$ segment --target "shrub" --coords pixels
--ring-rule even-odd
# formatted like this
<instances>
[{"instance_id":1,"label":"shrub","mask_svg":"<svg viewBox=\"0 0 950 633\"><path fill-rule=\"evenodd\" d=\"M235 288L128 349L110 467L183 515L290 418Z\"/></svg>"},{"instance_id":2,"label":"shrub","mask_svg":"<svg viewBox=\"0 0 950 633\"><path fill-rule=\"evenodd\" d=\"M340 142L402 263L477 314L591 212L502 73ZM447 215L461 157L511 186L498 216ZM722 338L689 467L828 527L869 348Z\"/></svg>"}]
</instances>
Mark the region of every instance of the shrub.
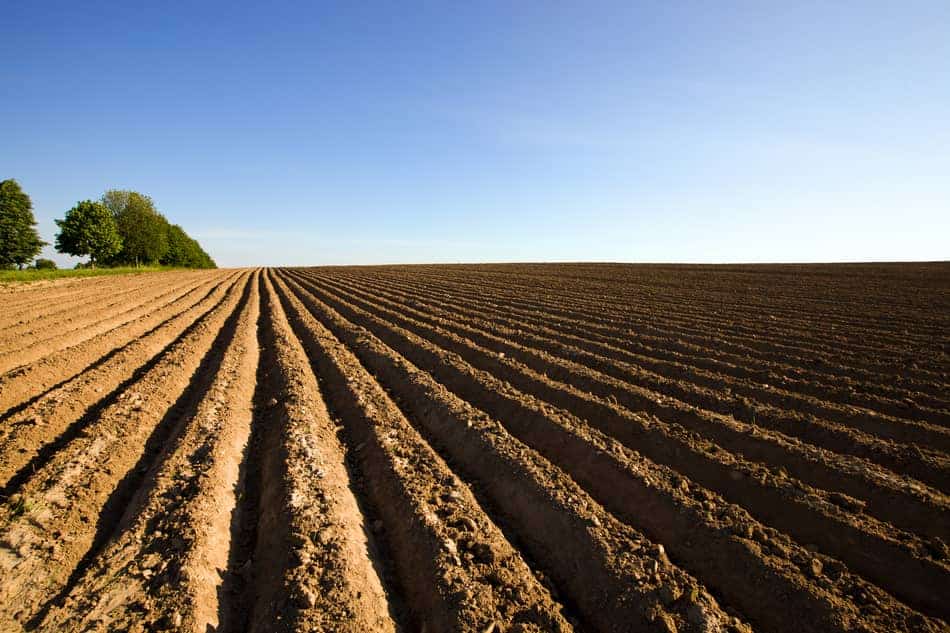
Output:
<instances>
[{"instance_id":1,"label":"shrub","mask_svg":"<svg viewBox=\"0 0 950 633\"><path fill-rule=\"evenodd\" d=\"M50 259L42 258L38 258L35 262L35 269L40 270L55 270L59 268L54 261Z\"/></svg>"}]
</instances>

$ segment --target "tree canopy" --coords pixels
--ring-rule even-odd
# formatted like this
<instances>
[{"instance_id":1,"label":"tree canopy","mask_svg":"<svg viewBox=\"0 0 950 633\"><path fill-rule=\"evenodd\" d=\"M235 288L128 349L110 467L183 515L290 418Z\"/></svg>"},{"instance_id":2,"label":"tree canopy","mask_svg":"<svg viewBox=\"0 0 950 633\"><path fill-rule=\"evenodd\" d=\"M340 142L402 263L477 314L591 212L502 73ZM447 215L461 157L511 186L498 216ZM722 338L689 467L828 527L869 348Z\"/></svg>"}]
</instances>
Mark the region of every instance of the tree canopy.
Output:
<instances>
[{"instance_id":1,"label":"tree canopy","mask_svg":"<svg viewBox=\"0 0 950 633\"><path fill-rule=\"evenodd\" d=\"M47 243L41 240L35 228L36 223L33 213L31 200L15 180L9 179L0 182L0 266L7 267L15 265L21 269L34 258Z\"/></svg>"},{"instance_id":2,"label":"tree canopy","mask_svg":"<svg viewBox=\"0 0 950 633\"><path fill-rule=\"evenodd\" d=\"M167 221L157 210L151 198L138 192L119 190L109 190L102 196L102 204L111 211L115 220L122 243L122 250L114 256L113 263L132 264L154 264L160 262L168 249Z\"/></svg>"},{"instance_id":3,"label":"tree canopy","mask_svg":"<svg viewBox=\"0 0 950 633\"><path fill-rule=\"evenodd\" d=\"M160 265L189 268L216 268L215 262L181 226L171 224L158 210L150 197L135 191L113 189L105 192L99 201L86 200L79 202L67 212L64 219L55 221L60 230L56 237L56 248L60 252L76 256L90 256L89 265ZM33 227L34 222L30 200L14 180L0 182L0 267L10 267L15 263L21 267L32 260L45 242L40 241Z\"/></svg>"},{"instance_id":4,"label":"tree canopy","mask_svg":"<svg viewBox=\"0 0 950 633\"><path fill-rule=\"evenodd\" d=\"M80 202L67 212L64 220L55 220L61 231L56 238L57 251L77 256L89 255L92 264L108 261L122 250L123 243L118 231L114 217L103 203L88 200Z\"/></svg>"},{"instance_id":5,"label":"tree canopy","mask_svg":"<svg viewBox=\"0 0 950 633\"><path fill-rule=\"evenodd\" d=\"M168 248L165 255L161 260L162 265L195 268L215 268L216 265L209 255L203 250L197 241L187 235L179 225L169 225L167 230Z\"/></svg>"},{"instance_id":6,"label":"tree canopy","mask_svg":"<svg viewBox=\"0 0 950 633\"><path fill-rule=\"evenodd\" d=\"M194 268L216 268L215 262L201 247L197 241L192 238L178 225L173 225L158 211L151 197L135 191L113 189L105 192L101 199L102 204L109 209L115 219L123 244L122 250L111 258L110 263L118 265L160 264L170 266Z\"/></svg>"}]
</instances>

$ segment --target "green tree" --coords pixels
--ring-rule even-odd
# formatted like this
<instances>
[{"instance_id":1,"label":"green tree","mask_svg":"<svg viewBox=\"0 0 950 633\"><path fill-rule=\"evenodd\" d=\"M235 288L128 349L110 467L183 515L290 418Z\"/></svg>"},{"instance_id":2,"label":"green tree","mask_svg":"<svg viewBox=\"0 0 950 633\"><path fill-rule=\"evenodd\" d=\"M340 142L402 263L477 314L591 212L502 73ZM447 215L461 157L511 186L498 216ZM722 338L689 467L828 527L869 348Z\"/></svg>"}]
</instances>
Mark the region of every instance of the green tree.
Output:
<instances>
[{"instance_id":1,"label":"green tree","mask_svg":"<svg viewBox=\"0 0 950 633\"><path fill-rule=\"evenodd\" d=\"M200 245L179 226L170 224L158 210L150 197L135 191L112 189L103 194L101 201L110 211L116 220L119 232L123 239L123 250L113 257L110 263L121 264L160 263L164 265L194 268L216 268L216 264Z\"/></svg>"},{"instance_id":2,"label":"green tree","mask_svg":"<svg viewBox=\"0 0 950 633\"><path fill-rule=\"evenodd\" d=\"M213 258L199 246L198 248L199 252L199 258L200 264L199 268L216 269L217 265Z\"/></svg>"},{"instance_id":3,"label":"green tree","mask_svg":"<svg viewBox=\"0 0 950 633\"><path fill-rule=\"evenodd\" d=\"M168 249L161 261L162 265L193 268L216 268L216 264L200 246L198 242L192 238L178 225L169 225L167 233Z\"/></svg>"},{"instance_id":4,"label":"green tree","mask_svg":"<svg viewBox=\"0 0 950 633\"><path fill-rule=\"evenodd\" d=\"M168 248L161 261L162 265L182 267L189 267L190 253L190 249L189 238L183 229L178 225L170 225L167 230L167 236Z\"/></svg>"},{"instance_id":5,"label":"green tree","mask_svg":"<svg viewBox=\"0 0 950 633\"><path fill-rule=\"evenodd\" d=\"M136 265L157 263L164 257L168 248L168 222L157 210L151 198L138 192L126 190L110 190L104 193L100 202L113 214L122 242L122 249L110 261L114 263L132 264Z\"/></svg>"},{"instance_id":6,"label":"green tree","mask_svg":"<svg viewBox=\"0 0 950 633\"><path fill-rule=\"evenodd\" d=\"M47 243L41 240L35 228L36 222L33 214L31 200L14 179L0 181L0 266L6 268L15 265L20 269L34 258Z\"/></svg>"},{"instance_id":7,"label":"green tree","mask_svg":"<svg viewBox=\"0 0 950 633\"><path fill-rule=\"evenodd\" d=\"M100 201L107 207L112 214L115 219L127 208L132 194L141 195L129 190L116 190L107 190L102 196Z\"/></svg>"},{"instance_id":8,"label":"green tree","mask_svg":"<svg viewBox=\"0 0 950 633\"><path fill-rule=\"evenodd\" d=\"M90 263L94 267L96 263L107 261L122 250L122 240L118 232L115 220L107 207L101 203L88 200L80 202L67 212L63 220L55 220L61 231L56 238L57 251L77 256L90 255Z\"/></svg>"}]
</instances>

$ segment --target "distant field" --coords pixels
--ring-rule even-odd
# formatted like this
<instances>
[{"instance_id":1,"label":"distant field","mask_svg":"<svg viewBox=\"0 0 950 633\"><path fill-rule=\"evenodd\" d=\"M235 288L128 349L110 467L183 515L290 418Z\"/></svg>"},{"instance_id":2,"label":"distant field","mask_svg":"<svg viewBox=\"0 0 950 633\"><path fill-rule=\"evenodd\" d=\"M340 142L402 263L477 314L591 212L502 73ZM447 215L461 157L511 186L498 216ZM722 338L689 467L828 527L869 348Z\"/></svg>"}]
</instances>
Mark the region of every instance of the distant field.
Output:
<instances>
[{"instance_id":1,"label":"distant field","mask_svg":"<svg viewBox=\"0 0 950 633\"><path fill-rule=\"evenodd\" d=\"M429 631L947 631L950 608L950 264L702 266L563 264L353 267L196 271L59 282L0 295L0 501L0 630Z\"/></svg>"},{"instance_id":2,"label":"distant field","mask_svg":"<svg viewBox=\"0 0 950 633\"><path fill-rule=\"evenodd\" d=\"M34 270L0 270L0 283L19 283L54 280L64 278L80 278L110 275L124 275L173 270L172 268L147 266L137 267L103 268L85 269Z\"/></svg>"}]
</instances>

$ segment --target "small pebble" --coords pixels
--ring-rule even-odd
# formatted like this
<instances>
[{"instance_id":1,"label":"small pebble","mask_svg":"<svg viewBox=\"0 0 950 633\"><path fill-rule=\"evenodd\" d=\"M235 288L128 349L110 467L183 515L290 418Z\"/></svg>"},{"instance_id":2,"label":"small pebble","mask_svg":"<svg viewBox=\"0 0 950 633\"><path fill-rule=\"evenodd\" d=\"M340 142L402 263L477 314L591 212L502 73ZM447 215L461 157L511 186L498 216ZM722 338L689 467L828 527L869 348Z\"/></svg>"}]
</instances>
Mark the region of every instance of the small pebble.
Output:
<instances>
[{"instance_id":1,"label":"small pebble","mask_svg":"<svg viewBox=\"0 0 950 633\"><path fill-rule=\"evenodd\" d=\"M323 528L318 530L316 534L316 540L319 544L324 545L328 544L332 538L332 531L328 528Z\"/></svg>"},{"instance_id":2,"label":"small pebble","mask_svg":"<svg viewBox=\"0 0 950 633\"><path fill-rule=\"evenodd\" d=\"M317 596L312 590L306 587L303 587L300 592L299 599L299 604L305 608L313 608L317 603Z\"/></svg>"}]
</instances>

